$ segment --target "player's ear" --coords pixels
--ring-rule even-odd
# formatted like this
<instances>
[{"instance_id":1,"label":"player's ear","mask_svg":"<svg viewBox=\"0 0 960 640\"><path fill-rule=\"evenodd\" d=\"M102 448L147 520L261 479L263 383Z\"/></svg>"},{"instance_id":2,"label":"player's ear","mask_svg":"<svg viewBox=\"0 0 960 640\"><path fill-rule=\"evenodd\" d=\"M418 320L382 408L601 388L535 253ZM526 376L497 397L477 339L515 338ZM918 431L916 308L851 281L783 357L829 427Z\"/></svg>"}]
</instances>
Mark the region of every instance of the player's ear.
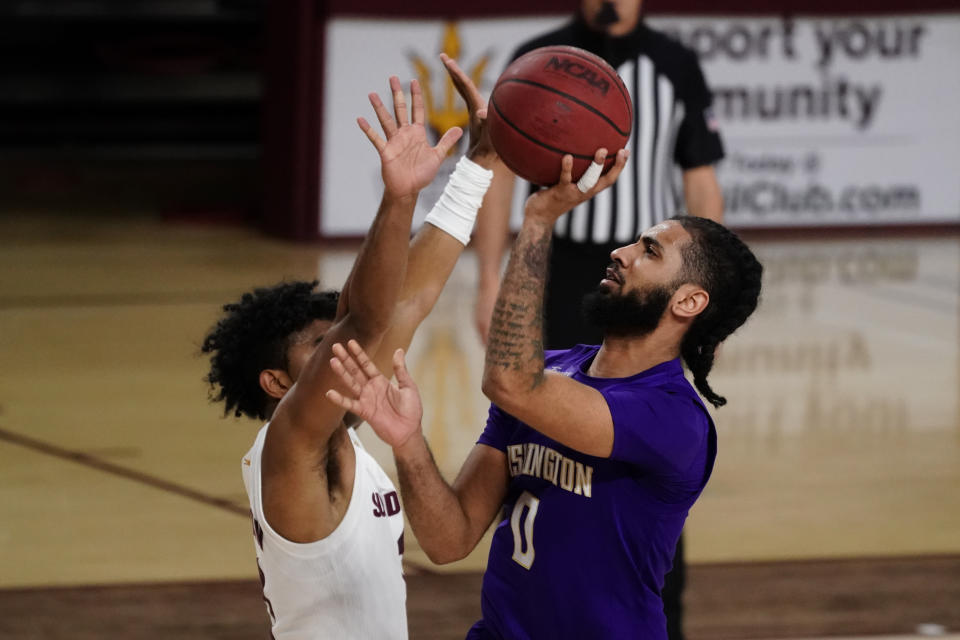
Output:
<instances>
[{"instance_id":1,"label":"player's ear","mask_svg":"<svg viewBox=\"0 0 960 640\"><path fill-rule=\"evenodd\" d=\"M702 287L692 284L685 284L678 288L673 297L673 301L671 305L672 311L678 316L686 318L692 318L698 315L704 311L709 303L709 295Z\"/></svg>"},{"instance_id":2,"label":"player's ear","mask_svg":"<svg viewBox=\"0 0 960 640\"><path fill-rule=\"evenodd\" d=\"M278 400L282 398L293 384L293 381L287 373L288 372L278 369L266 369L260 372L259 381L261 387L269 396Z\"/></svg>"}]
</instances>

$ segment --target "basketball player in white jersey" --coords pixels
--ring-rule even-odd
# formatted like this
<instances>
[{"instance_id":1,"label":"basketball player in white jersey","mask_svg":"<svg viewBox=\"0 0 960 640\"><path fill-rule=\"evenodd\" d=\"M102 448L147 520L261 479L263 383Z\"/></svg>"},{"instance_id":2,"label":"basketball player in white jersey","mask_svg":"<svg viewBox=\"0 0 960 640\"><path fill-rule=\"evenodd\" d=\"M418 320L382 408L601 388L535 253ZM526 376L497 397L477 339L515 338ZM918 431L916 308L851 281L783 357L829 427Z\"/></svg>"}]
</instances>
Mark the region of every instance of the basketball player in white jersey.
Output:
<instances>
[{"instance_id":1,"label":"basketball player in white jersey","mask_svg":"<svg viewBox=\"0 0 960 640\"><path fill-rule=\"evenodd\" d=\"M381 138L363 118L357 121L380 155L384 188L383 201L341 294L315 291L316 282L285 283L245 294L238 303L225 305L225 315L204 341L202 351L211 354L211 370L207 377L216 401L225 401L226 412L267 420L241 465L250 502L258 565L274 638L406 639L405 586L402 574L403 523L397 491L344 421L344 412L325 398L325 391L340 381L329 365L332 344L354 338L387 366L395 349L409 345L416 327L430 311L470 235L477 210L490 181L495 154L482 132L486 104L466 74L448 57L443 61L470 111L470 150L459 162L441 198L411 242L411 220L419 191L430 183L461 131L452 127L433 148L426 139L422 94L415 80L411 83L412 121L408 121L404 91L395 77L390 80L395 112L393 116L374 93L369 96L386 138Z\"/></svg>"}]
</instances>

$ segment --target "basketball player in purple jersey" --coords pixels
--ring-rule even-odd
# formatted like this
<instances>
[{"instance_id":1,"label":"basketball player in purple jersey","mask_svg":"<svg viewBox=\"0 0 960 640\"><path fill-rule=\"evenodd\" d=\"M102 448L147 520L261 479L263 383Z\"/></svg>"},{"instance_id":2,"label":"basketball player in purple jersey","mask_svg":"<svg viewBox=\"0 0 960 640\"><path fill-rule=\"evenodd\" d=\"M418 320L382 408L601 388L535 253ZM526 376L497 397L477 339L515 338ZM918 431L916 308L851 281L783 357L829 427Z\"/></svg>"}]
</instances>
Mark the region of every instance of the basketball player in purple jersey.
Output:
<instances>
[{"instance_id":1,"label":"basketball player in purple jersey","mask_svg":"<svg viewBox=\"0 0 960 640\"><path fill-rule=\"evenodd\" d=\"M572 157L564 158L561 183L530 197L493 314L482 389L493 402L486 428L451 487L438 472L420 429L421 404L398 349L393 358L399 386L382 377L356 342L334 346L334 365L352 396L327 392L333 401L365 418L395 452L404 506L419 541L433 561L443 563L462 558L474 548L497 513L501 513L492 542L482 593L482 618L470 631L467 638L633 638L663 640L668 636L660 593L684 519L710 477L717 449L714 425L698 394L684 376L681 359L686 362L699 393L718 408L726 402L706 382L717 346L746 320L757 306L763 269L747 246L724 226L704 218L676 217L648 229L632 244L614 250L599 288L585 298L584 311L604 330L602 345L543 352L542 307L552 229L558 217L613 183L625 163L622 151L613 170L592 187L571 183Z\"/></svg>"}]
</instances>

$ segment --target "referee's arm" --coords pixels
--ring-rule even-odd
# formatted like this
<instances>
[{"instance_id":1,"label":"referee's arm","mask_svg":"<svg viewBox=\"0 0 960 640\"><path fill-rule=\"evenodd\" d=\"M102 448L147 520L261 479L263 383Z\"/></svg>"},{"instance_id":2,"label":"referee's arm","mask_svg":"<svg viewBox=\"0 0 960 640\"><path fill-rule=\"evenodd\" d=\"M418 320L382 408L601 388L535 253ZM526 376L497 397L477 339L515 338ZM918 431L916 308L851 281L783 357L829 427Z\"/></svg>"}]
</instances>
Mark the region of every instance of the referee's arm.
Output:
<instances>
[{"instance_id":1,"label":"referee's arm","mask_svg":"<svg viewBox=\"0 0 960 640\"><path fill-rule=\"evenodd\" d=\"M683 171L683 186L687 212L691 215L708 218L723 224L723 198L713 165L706 165L689 169Z\"/></svg>"},{"instance_id":2,"label":"referee's arm","mask_svg":"<svg viewBox=\"0 0 960 640\"><path fill-rule=\"evenodd\" d=\"M686 71L679 90L685 109L685 115L678 131L674 153L674 161L683 169L683 181L684 197L687 213L722 223L724 206L722 192L717 179L714 165L724 157L723 145L712 110L712 97L696 55L691 50L685 59Z\"/></svg>"}]
</instances>

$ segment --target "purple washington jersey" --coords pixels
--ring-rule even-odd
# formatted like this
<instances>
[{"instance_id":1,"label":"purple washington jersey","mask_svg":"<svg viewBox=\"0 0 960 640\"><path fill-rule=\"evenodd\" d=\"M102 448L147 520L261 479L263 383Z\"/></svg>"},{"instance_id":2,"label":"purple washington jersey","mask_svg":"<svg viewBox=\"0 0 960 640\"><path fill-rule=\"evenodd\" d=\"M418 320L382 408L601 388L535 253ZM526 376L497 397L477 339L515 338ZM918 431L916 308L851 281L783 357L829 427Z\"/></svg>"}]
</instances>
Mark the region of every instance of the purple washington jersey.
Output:
<instances>
[{"instance_id":1,"label":"purple washington jersey","mask_svg":"<svg viewBox=\"0 0 960 640\"><path fill-rule=\"evenodd\" d=\"M511 478L501 520L495 528L482 590L482 619L471 631L467 638L632 638L658 640L667 638L660 592L687 514L709 479L716 453L716 430L703 404L684 376L679 359L665 362L629 378L594 378L584 374L600 347L580 345L569 350L546 352L545 369L560 372L603 393L614 423L614 444L610 458L593 457L571 449L547 437L492 405L487 425L478 442L505 452Z\"/></svg>"}]
</instances>

